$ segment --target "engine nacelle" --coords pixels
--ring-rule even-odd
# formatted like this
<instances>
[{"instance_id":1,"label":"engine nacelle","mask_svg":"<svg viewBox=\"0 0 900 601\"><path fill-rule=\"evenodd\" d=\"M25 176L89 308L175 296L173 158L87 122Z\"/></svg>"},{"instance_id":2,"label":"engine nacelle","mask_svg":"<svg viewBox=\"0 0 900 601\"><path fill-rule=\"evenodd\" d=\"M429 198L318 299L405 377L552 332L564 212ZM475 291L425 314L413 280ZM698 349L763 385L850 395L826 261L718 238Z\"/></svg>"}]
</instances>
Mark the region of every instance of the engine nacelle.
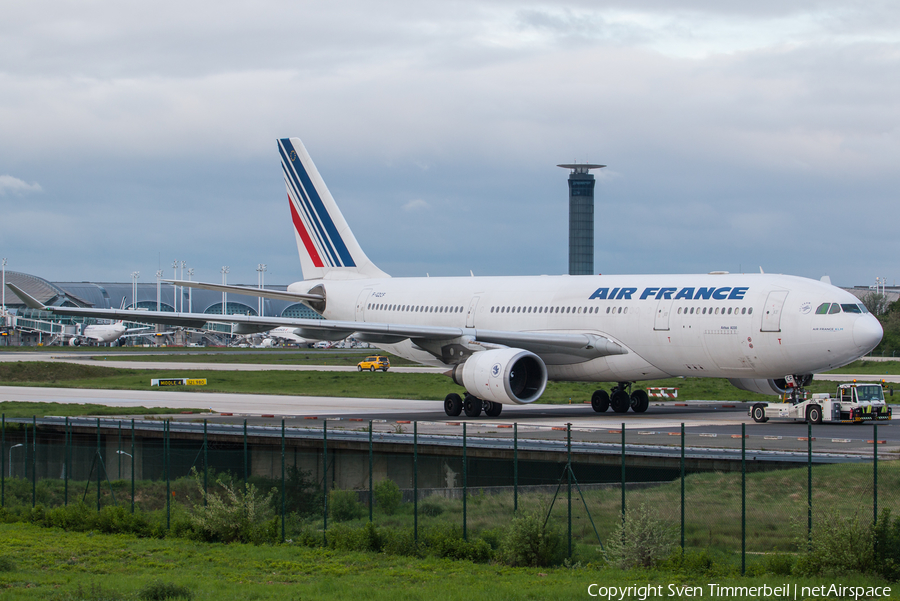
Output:
<instances>
[{"instance_id":1,"label":"engine nacelle","mask_svg":"<svg viewBox=\"0 0 900 601\"><path fill-rule=\"evenodd\" d=\"M74 347L82 345L81 344L81 340L76 337L74 337L69 340L69 345Z\"/></svg>"},{"instance_id":2,"label":"engine nacelle","mask_svg":"<svg viewBox=\"0 0 900 601\"><path fill-rule=\"evenodd\" d=\"M538 356L523 349L510 348L482 351L474 354L462 364L455 367L452 373L453 380L458 384L465 387L469 393L482 400L504 404L526 404L537 400L544 392L548 378L546 366Z\"/></svg>"},{"instance_id":3,"label":"engine nacelle","mask_svg":"<svg viewBox=\"0 0 900 601\"><path fill-rule=\"evenodd\" d=\"M742 390L768 395L781 395L790 392L786 380L782 379L729 379L729 382L734 386Z\"/></svg>"}]
</instances>

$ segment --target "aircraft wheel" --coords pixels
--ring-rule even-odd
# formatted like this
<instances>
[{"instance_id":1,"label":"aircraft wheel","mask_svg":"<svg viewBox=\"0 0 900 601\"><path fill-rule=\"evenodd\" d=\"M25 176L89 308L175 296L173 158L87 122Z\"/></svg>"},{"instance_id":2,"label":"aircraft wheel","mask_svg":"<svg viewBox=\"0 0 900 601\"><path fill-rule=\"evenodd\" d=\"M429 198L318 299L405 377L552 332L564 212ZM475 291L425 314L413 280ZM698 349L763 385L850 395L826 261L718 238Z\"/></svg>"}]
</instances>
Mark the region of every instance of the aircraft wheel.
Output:
<instances>
[{"instance_id":1,"label":"aircraft wheel","mask_svg":"<svg viewBox=\"0 0 900 601\"><path fill-rule=\"evenodd\" d=\"M755 422L760 423L764 423L768 421L768 419L765 415L765 405L761 403L753 404L752 411L752 416Z\"/></svg>"},{"instance_id":2,"label":"aircraft wheel","mask_svg":"<svg viewBox=\"0 0 900 601\"><path fill-rule=\"evenodd\" d=\"M447 416L454 417L459 416L462 411L463 405L461 397L457 393L452 393L445 396L444 409Z\"/></svg>"},{"instance_id":3,"label":"aircraft wheel","mask_svg":"<svg viewBox=\"0 0 900 601\"><path fill-rule=\"evenodd\" d=\"M610 402L614 412L619 413L626 413L630 406L630 397L626 391L620 389L617 390L611 395Z\"/></svg>"},{"instance_id":4,"label":"aircraft wheel","mask_svg":"<svg viewBox=\"0 0 900 601\"><path fill-rule=\"evenodd\" d=\"M470 394L466 394L465 399L463 402L463 408L467 417L476 418L481 415L483 405L482 400Z\"/></svg>"},{"instance_id":5,"label":"aircraft wheel","mask_svg":"<svg viewBox=\"0 0 900 601\"><path fill-rule=\"evenodd\" d=\"M484 402L484 411L487 416L492 417L497 417L501 414L503 407L502 403L494 402Z\"/></svg>"},{"instance_id":6,"label":"aircraft wheel","mask_svg":"<svg viewBox=\"0 0 900 601\"><path fill-rule=\"evenodd\" d=\"M375 372L375 368L374 366L370 366L369 369L370 372Z\"/></svg>"},{"instance_id":7,"label":"aircraft wheel","mask_svg":"<svg viewBox=\"0 0 900 601\"><path fill-rule=\"evenodd\" d=\"M807 416L807 422L811 424L821 424L823 420L822 417L822 410L820 406L816 405L812 405L807 408L806 418Z\"/></svg>"},{"instance_id":8,"label":"aircraft wheel","mask_svg":"<svg viewBox=\"0 0 900 601\"><path fill-rule=\"evenodd\" d=\"M631 395L630 399L631 403L631 407L634 412L641 413L645 412L649 407L649 398L648 393L644 390L635 390Z\"/></svg>"},{"instance_id":9,"label":"aircraft wheel","mask_svg":"<svg viewBox=\"0 0 900 601\"><path fill-rule=\"evenodd\" d=\"M592 394L591 403L592 408L595 412L602 413L607 411L610 405L610 395L604 390L597 390Z\"/></svg>"}]
</instances>

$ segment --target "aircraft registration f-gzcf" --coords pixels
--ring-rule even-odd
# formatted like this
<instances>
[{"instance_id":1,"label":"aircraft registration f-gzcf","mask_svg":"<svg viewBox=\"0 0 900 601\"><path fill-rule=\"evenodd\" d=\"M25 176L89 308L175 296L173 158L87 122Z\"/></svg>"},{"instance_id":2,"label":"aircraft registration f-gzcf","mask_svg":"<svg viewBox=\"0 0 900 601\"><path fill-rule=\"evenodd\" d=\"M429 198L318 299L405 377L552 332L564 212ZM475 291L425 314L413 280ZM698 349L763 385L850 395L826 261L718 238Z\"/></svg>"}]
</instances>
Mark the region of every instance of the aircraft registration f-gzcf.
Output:
<instances>
[{"instance_id":1,"label":"aircraft registration f-gzcf","mask_svg":"<svg viewBox=\"0 0 900 601\"><path fill-rule=\"evenodd\" d=\"M810 383L813 374L848 364L875 348L883 334L880 324L852 294L826 283L794 276L763 274L652 275L392 278L375 266L363 251L299 138L286 138L278 141L292 224L298 247L304 280L290 285L286 292L175 280L176 285L301 301L323 316L322 320L230 315L217 318L211 315L141 312L141 321L198 326L207 321L236 322L238 334L291 325L304 338L336 341L352 334L387 351L423 364L443 367L465 393L450 392L443 403L447 415L498 416L505 404L525 405L540 399L548 380L617 382L611 391L597 390L590 399L594 411L643 412L650 406L647 392L632 386L638 382L677 376L726 378L739 389L775 395ZM47 307L56 313L118 317L129 312Z\"/></svg>"}]
</instances>

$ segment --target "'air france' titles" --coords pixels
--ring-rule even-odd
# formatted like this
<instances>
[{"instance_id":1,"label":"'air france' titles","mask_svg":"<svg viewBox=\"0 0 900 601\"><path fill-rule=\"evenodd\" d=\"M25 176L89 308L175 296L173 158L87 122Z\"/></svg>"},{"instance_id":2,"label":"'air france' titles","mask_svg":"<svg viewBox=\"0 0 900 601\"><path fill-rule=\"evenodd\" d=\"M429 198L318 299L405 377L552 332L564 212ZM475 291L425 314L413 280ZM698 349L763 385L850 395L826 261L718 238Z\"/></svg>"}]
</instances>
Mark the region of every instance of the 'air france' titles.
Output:
<instances>
[{"instance_id":1,"label":"'air france' titles","mask_svg":"<svg viewBox=\"0 0 900 601\"><path fill-rule=\"evenodd\" d=\"M749 287L684 287L680 289L673 287L647 287L640 293L639 300L651 299L658 300L677 300L681 299L688 300L742 300ZM611 288L603 287L598 289L588 298L603 300L633 300L639 288L624 287L620 288Z\"/></svg>"}]
</instances>

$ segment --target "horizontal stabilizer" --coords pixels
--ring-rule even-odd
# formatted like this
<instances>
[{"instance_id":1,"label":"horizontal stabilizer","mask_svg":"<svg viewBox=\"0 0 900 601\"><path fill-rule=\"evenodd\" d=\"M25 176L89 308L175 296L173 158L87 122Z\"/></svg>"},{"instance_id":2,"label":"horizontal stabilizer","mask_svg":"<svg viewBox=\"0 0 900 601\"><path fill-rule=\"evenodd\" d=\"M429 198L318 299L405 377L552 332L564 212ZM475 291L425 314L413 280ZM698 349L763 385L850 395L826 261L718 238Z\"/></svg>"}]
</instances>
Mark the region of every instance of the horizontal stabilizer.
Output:
<instances>
[{"instance_id":1,"label":"horizontal stabilizer","mask_svg":"<svg viewBox=\"0 0 900 601\"><path fill-rule=\"evenodd\" d=\"M161 280L179 286L229 293L228 292L272 299L292 301L320 301L324 300L324 296L319 294L309 294L250 287L218 284L179 280Z\"/></svg>"}]
</instances>

